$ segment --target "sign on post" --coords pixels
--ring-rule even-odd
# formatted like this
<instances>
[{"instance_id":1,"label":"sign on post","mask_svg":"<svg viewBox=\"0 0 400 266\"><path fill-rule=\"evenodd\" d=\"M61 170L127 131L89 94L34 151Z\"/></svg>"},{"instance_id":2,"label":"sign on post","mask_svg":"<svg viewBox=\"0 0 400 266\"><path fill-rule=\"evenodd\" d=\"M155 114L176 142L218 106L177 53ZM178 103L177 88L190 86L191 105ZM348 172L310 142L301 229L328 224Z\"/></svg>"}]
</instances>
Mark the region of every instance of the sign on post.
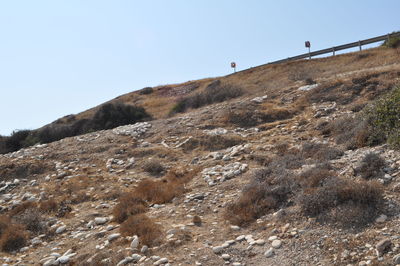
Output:
<instances>
[{"instance_id":1,"label":"sign on post","mask_svg":"<svg viewBox=\"0 0 400 266\"><path fill-rule=\"evenodd\" d=\"M309 59L311 59L310 49L311 45L310 41L306 41L305 43L305 47L308 48L309 54Z\"/></svg>"},{"instance_id":2,"label":"sign on post","mask_svg":"<svg viewBox=\"0 0 400 266\"><path fill-rule=\"evenodd\" d=\"M234 70L235 73L236 71L236 63L235 62L231 62L231 68L235 69Z\"/></svg>"}]
</instances>

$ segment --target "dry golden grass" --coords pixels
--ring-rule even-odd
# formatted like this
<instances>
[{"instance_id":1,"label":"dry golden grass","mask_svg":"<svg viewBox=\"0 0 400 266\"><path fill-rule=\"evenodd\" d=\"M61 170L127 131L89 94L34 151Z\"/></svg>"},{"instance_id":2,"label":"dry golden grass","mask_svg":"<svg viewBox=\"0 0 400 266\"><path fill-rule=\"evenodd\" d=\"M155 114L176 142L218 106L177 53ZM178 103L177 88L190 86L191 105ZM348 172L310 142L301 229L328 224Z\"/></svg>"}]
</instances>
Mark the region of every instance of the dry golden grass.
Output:
<instances>
[{"instance_id":1,"label":"dry golden grass","mask_svg":"<svg viewBox=\"0 0 400 266\"><path fill-rule=\"evenodd\" d=\"M14 224L10 224L4 231L1 236L0 241L0 249L5 252L10 252L15 251L25 246L28 238L28 235L23 226Z\"/></svg>"},{"instance_id":2,"label":"dry golden grass","mask_svg":"<svg viewBox=\"0 0 400 266\"><path fill-rule=\"evenodd\" d=\"M113 212L114 220L119 223L121 223L125 221L130 216L146 212L148 208L148 206L146 202L141 198L133 192L129 193L127 193L123 195L119 198L119 203L113 208Z\"/></svg>"},{"instance_id":3,"label":"dry golden grass","mask_svg":"<svg viewBox=\"0 0 400 266\"><path fill-rule=\"evenodd\" d=\"M144 214L137 214L130 217L121 224L120 229L121 234L125 236L132 236L136 235L139 237L141 245L153 246L161 242L162 232L159 225L154 222L154 221Z\"/></svg>"}]
</instances>

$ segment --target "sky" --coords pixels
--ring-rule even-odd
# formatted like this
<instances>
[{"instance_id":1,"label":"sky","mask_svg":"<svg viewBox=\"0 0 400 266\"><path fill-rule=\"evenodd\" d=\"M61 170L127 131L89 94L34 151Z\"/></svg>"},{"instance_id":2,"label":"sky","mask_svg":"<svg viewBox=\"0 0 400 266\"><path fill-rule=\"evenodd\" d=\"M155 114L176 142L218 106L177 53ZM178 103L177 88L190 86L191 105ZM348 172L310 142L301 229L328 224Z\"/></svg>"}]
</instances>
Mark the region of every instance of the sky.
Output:
<instances>
[{"instance_id":1,"label":"sky","mask_svg":"<svg viewBox=\"0 0 400 266\"><path fill-rule=\"evenodd\" d=\"M398 16L400 1L396 0L301 0L245 0L46 0L0 0L0 135L9 135L13 130L38 128L63 116L80 112L123 94L149 86L177 83L209 77L222 76L231 73L230 62L235 61L239 70L300 54L305 53L304 41L310 41L313 51L389 33L400 29Z\"/></svg>"}]
</instances>

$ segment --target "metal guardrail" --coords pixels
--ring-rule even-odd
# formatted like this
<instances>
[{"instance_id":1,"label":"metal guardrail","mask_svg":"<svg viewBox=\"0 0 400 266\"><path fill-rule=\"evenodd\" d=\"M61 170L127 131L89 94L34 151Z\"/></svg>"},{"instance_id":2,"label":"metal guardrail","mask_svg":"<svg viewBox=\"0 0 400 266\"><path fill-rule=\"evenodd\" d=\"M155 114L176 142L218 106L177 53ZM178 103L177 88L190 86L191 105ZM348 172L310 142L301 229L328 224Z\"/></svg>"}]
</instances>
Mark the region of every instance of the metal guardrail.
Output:
<instances>
[{"instance_id":1,"label":"metal guardrail","mask_svg":"<svg viewBox=\"0 0 400 266\"><path fill-rule=\"evenodd\" d=\"M303 54L288 58L271 62L261 65L257 66L257 67L286 62L296 60L308 58L312 59L311 58L311 57L325 54L332 53L335 55L335 52L351 48L358 47L362 50L362 46L365 45L382 41L388 40L391 38L396 37L400 37L400 32L396 32L394 33L388 34L372 38L346 44L332 47L333 48L329 48L312 52ZM254 68L254 67L247 69L236 72L237 73L238 73Z\"/></svg>"}]
</instances>

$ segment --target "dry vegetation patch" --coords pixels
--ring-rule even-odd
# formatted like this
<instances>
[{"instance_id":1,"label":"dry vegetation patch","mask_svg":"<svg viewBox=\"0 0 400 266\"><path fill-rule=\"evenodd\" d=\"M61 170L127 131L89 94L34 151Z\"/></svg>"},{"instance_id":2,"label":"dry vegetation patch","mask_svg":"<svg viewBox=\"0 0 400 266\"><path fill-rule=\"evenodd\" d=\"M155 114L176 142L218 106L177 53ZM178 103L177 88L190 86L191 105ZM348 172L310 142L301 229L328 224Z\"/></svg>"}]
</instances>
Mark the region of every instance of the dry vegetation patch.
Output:
<instances>
[{"instance_id":1,"label":"dry vegetation patch","mask_svg":"<svg viewBox=\"0 0 400 266\"><path fill-rule=\"evenodd\" d=\"M120 229L121 234L125 236L132 236L136 235L139 237L141 244L151 246L161 243L162 231L160 228L160 225L156 224L154 221L144 214L139 214L131 216L121 224Z\"/></svg>"},{"instance_id":2,"label":"dry vegetation patch","mask_svg":"<svg viewBox=\"0 0 400 266\"><path fill-rule=\"evenodd\" d=\"M191 151L198 148L202 150L209 151L215 151L231 147L237 145L241 144L245 141L241 137L234 135L205 135L192 138L184 144L182 146L183 150L187 152L187 151Z\"/></svg>"}]
</instances>

